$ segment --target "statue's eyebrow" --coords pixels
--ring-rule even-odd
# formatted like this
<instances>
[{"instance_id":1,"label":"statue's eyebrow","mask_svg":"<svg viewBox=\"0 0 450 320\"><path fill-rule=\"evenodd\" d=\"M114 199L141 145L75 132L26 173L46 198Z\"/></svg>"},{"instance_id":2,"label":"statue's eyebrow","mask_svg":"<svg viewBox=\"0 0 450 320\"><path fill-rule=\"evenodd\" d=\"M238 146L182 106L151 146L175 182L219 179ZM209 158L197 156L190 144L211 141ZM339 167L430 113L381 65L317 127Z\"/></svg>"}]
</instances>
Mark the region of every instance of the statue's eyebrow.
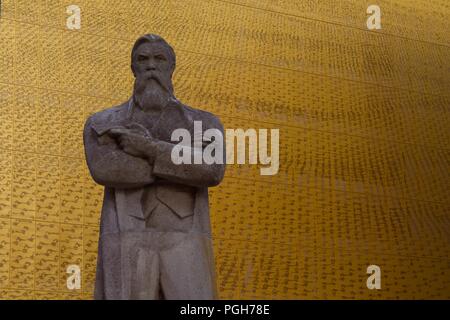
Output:
<instances>
[{"instance_id":1,"label":"statue's eyebrow","mask_svg":"<svg viewBox=\"0 0 450 320\"><path fill-rule=\"evenodd\" d=\"M147 49L143 49L137 52L138 57L140 55L147 55L151 54L151 50Z\"/></svg>"},{"instance_id":2,"label":"statue's eyebrow","mask_svg":"<svg viewBox=\"0 0 450 320\"><path fill-rule=\"evenodd\" d=\"M154 51L154 55L158 55L162 54L162 55L166 56L166 53L164 49L163 48L159 48Z\"/></svg>"}]
</instances>

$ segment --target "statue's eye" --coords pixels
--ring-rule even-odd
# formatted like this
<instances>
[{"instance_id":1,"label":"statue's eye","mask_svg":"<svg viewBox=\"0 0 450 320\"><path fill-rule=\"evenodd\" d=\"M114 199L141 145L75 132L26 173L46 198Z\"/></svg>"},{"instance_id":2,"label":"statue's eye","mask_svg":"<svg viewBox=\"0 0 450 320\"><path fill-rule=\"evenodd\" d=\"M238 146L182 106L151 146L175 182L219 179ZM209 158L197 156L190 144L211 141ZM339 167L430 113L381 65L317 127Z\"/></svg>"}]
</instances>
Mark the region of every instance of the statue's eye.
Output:
<instances>
[{"instance_id":1,"label":"statue's eye","mask_svg":"<svg viewBox=\"0 0 450 320\"><path fill-rule=\"evenodd\" d=\"M165 61L166 59L164 55L161 54L154 57L158 60Z\"/></svg>"},{"instance_id":2,"label":"statue's eye","mask_svg":"<svg viewBox=\"0 0 450 320\"><path fill-rule=\"evenodd\" d=\"M138 55L138 56L137 60L140 61L144 61L148 59L149 58L145 55Z\"/></svg>"}]
</instances>

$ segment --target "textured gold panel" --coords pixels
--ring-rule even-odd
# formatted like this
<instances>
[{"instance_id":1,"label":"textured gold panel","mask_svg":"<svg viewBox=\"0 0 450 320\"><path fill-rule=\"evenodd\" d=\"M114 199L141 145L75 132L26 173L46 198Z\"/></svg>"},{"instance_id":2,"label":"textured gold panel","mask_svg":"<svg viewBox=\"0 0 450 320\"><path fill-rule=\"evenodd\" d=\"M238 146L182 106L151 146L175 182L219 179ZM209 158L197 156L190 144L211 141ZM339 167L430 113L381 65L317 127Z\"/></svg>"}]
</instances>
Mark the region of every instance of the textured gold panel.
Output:
<instances>
[{"instance_id":1,"label":"textured gold panel","mask_svg":"<svg viewBox=\"0 0 450 320\"><path fill-rule=\"evenodd\" d=\"M450 36L446 30L450 30L450 24L448 17L450 13L450 9L446 0L436 1L417 0L412 2L407 0L379 0L375 1L348 0L337 2L332 1L310 0L299 1L281 0L222 0L225 2L229 2L275 12L322 21L328 23L338 24L355 28L367 30L366 23L368 15L364 15L369 5L375 4L380 7L382 16L382 30L376 31L382 33L425 41L440 43L450 45Z\"/></svg>"},{"instance_id":2,"label":"textured gold panel","mask_svg":"<svg viewBox=\"0 0 450 320\"><path fill-rule=\"evenodd\" d=\"M448 299L449 278L443 275L450 266L448 260L434 259L424 259L413 257L382 255L374 255L367 251L351 251L345 248L323 249L314 256L318 266L317 293L319 297L329 299L351 299L356 296L362 299L377 299L381 298L388 299ZM365 269L372 264L380 265L382 272L381 290L367 290L366 284L367 276Z\"/></svg>"},{"instance_id":3,"label":"textured gold panel","mask_svg":"<svg viewBox=\"0 0 450 320\"><path fill-rule=\"evenodd\" d=\"M241 121L223 116L225 127L260 128L280 128L280 172L275 176L260 176L259 169L255 166L235 166L228 168L234 175L250 179L281 183L301 184L307 187L326 188L374 194L385 195L448 203L448 194L449 182L446 170L449 151L431 148L410 144L400 144L387 140L369 140L358 137L277 125L247 120Z\"/></svg>"},{"instance_id":4,"label":"textured gold panel","mask_svg":"<svg viewBox=\"0 0 450 320\"><path fill-rule=\"evenodd\" d=\"M10 274L9 274L11 259L10 261L11 251L11 223L10 219L0 218L0 287L5 288L3 287L8 287L10 278Z\"/></svg>"},{"instance_id":5,"label":"textured gold panel","mask_svg":"<svg viewBox=\"0 0 450 320\"><path fill-rule=\"evenodd\" d=\"M59 166L59 158L55 156L42 155L38 157L36 187L37 191L36 192L37 196L36 203L36 219L40 220L58 222L60 214L61 206L60 204L61 194L60 171Z\"/></svg>"},{"instance_id":6,"label":"textured gold panel","mask_svg":"<svg viewBox=\"0 0 450 320\"><path fill-rule=\"evenodd\" d=\"M191 104L203 106L221 115L231 115L236 118L253 119L270 123L288 124L293 126L324 131L344 133L355 136L379 138L395 141L434 146L449 149L450 138L447 124L450 120L447 107L450 103L449 98L418 93L303 73L252 64L244 64L233 60L223 61L219 58L211 57L205 58L198 54L182 52L177 56L180 65L175 74L176 92ZM121 70L125 73L129 66L125 64ZM125 49L113 50L116 53ZM205 83L204 78L210 79Z\"/></svg>"},{"instance_id":7,"label":"textured gold panel","mask_svg":"<svg viewBox=\"0 0 450 320\"><path fill-rule=\"evenodd\" d=\"M102 1L97 5L86 5L83 11L86 16L107 17L95 22L87 19L90 28L100 28L99 37L95 37L89 32L82 37L79 33L69 32L64 36L63 57L61 64L64 81L61 85L66 86L73 81L78 82L80 91L100 90L105 83L101 81L94 87L88 86L96 77L107 73L98 73L95 77L84 78L71 68L73 60L87 68L92 64L88 56L92 55L100 59L104 56L106 47L97 45L97 41L105 41L104 36L132 41L139 35L150 30L156 30L167 37L174 45L176 49L198 52L200 42L204 54L297 70L328 75L336 77L377 83L381 85L399 87L420 91L426 90L436 94L448 95L450 85L445 81L449 64L449 54L446 46L425 43L324 23L320 21L300 18L293 16L284 16L274 12L240 6L220 1L201 2L194 0L148 1L144 7L139 0L125 2L113 1L105 6ZM43 32L39 30L31 30L22 37L20 31L26 31L32 27L18 24L16 32L22 42ZM18 13L15 19L21 21L28 21ZM39 7L36 12L37 16L41 17L43 9ZM360 14L366 16L365 10ZM78 81L72 76L77 75Z\"/></svg>"},{"instance_id":8,"label":"textured gold panel","mask_svg":"<svg viewBox=\"0 0 450 320\"><path fill-rule=\"evenodd\" d=\"M450 60L447 47L425 44L405 39L388 37L374 33L327 24L317 21L288 16L281 16L276 13L238 6L218 1L201 2L189 0L187 1L151 1L148 7L142 8L141 2L133 1L116 6L121 9L107 13L113 16L120 12L129 14L135 18L137 23L130 25L128 30L123 28L120 33L109 33L113 37L132 40L144 30L157 30L173 42L176 49L198 52L201 43L201 53L255 63L361 81L372 82L387 86L400 87L420 91L426 90L435 94L448 95L449 83L445 81ZM140 17L133 12L146 12ZM417 63L425 60L429 63Z\"/></svg>"},{"instance_id":9,"label":"textured gold panel","mask_svg":"<svg viewBox=\"0 0 450 320\"><path fill-rule=\"evenodd\" d=\"M60 244L59 240L60 230L60 226L55 223L50 223L36 222L36 240L35 273L36 277L35 282L35 289L38 290L58 291L58 282L59 268L58 261L54 257L59 255L59 248Z\"/></svg>"},{"instance_id":10,"label":"textured gold panel","mask_svg":"<svg viewBox=\"0 0 450 320\"><path fill-rule=\"evenodd\" d=\"M0 297L5 300L30 300L34 298L34 296L33 291L27 290L10 290L0 289Z\"/></svg>"},{"instance_id":11,"label":"textured gold panel","mask_svg":"<svg viewBox=\"0 0 450 320\"><path fill-rule=\"evenodd\" d=\"M97 226L84 226L83 231L83 267L84 269L82 281L83 294L90 296L94 292L94 288L97 260L97 244L99 235Z\"/></svg>"},{"instance_id":12,"label":"textured gold panel","mask_svg":"<svg viewBox=\"0 0 450 320\"><path fill-rule=\"evenodd\" d=\"M0 153L0 218L8 218L11 216L12 206L12 154L10 151L2 150Z\"/></svg>"},{"instance_id":13,"label":"textured gold panel","mask_svg":"<svg viewBox=\"0 0 450 320\"><path fill-rule=\"evenodd\" d=\"M9 284L11 288L25 289L30 290L34 289L35 265L36 261L35 259L36 252L35 221L27 220L11 219L11 233L10 274Z\"/></svg>"}]
</instances>

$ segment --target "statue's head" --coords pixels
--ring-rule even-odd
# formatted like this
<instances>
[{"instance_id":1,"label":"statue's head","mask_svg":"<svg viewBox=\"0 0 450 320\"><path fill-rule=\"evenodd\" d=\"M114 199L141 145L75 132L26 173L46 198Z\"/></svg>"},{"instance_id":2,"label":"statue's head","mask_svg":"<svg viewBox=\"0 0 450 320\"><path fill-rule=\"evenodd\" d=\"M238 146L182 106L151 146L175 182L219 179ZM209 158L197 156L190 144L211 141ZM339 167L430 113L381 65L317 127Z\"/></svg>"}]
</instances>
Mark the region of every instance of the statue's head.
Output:
<instances>
[{"instance_id":1,"label":"statue's head","mask_svg":"<svg viewBox=\"0 0 450 320\"><path fill-rule=\"evenodd\" d=\"M133 47L131 55L131 68L135 78L134 94L141 106L145 105L149 106L163 103L169 96L173 96L173 91L172 76L175 69L176 61L175 53L172 47L160 36L152 34L148 34L138 38Z\"/></svg>"}]
</instances>

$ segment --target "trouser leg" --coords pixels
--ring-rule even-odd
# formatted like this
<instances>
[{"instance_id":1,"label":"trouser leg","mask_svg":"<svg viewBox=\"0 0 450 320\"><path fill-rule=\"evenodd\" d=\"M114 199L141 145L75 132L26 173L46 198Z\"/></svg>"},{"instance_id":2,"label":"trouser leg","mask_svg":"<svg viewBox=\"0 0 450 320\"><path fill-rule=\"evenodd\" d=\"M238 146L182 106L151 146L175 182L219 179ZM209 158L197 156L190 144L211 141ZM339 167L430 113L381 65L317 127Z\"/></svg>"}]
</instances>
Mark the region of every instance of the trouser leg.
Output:
<instances>
[{"instance_id":1,"label":"trouser leg","mask_svg":"<svg viewBox=\"0 0 450 320\"><path fill-rule=\"evenodd\" d=\"M154 300L159 299L159 294L160 288L159 284L160 280L159 277L160 273L159 266L160 260L157 252L146 248L138 248L135 264L135 272L132 278L130 293L130 298L136 300Z\"/></svg>"},{"instance_id":2,"label":"trouser leg","mask_svg":"<svg viewBox=\"0 0 450 320\"><path fill-rule=\"evenodd\" d=\"M191 240L183 242L172 248L160 252L160 264L161 284L164 298L170 300L176 300L185 299L189 300L196 299L203 300L216 299L216 291L214 269L214 262L211 241L208 237L202 236L194 236Z\"/></svg>"}]
</instances>

